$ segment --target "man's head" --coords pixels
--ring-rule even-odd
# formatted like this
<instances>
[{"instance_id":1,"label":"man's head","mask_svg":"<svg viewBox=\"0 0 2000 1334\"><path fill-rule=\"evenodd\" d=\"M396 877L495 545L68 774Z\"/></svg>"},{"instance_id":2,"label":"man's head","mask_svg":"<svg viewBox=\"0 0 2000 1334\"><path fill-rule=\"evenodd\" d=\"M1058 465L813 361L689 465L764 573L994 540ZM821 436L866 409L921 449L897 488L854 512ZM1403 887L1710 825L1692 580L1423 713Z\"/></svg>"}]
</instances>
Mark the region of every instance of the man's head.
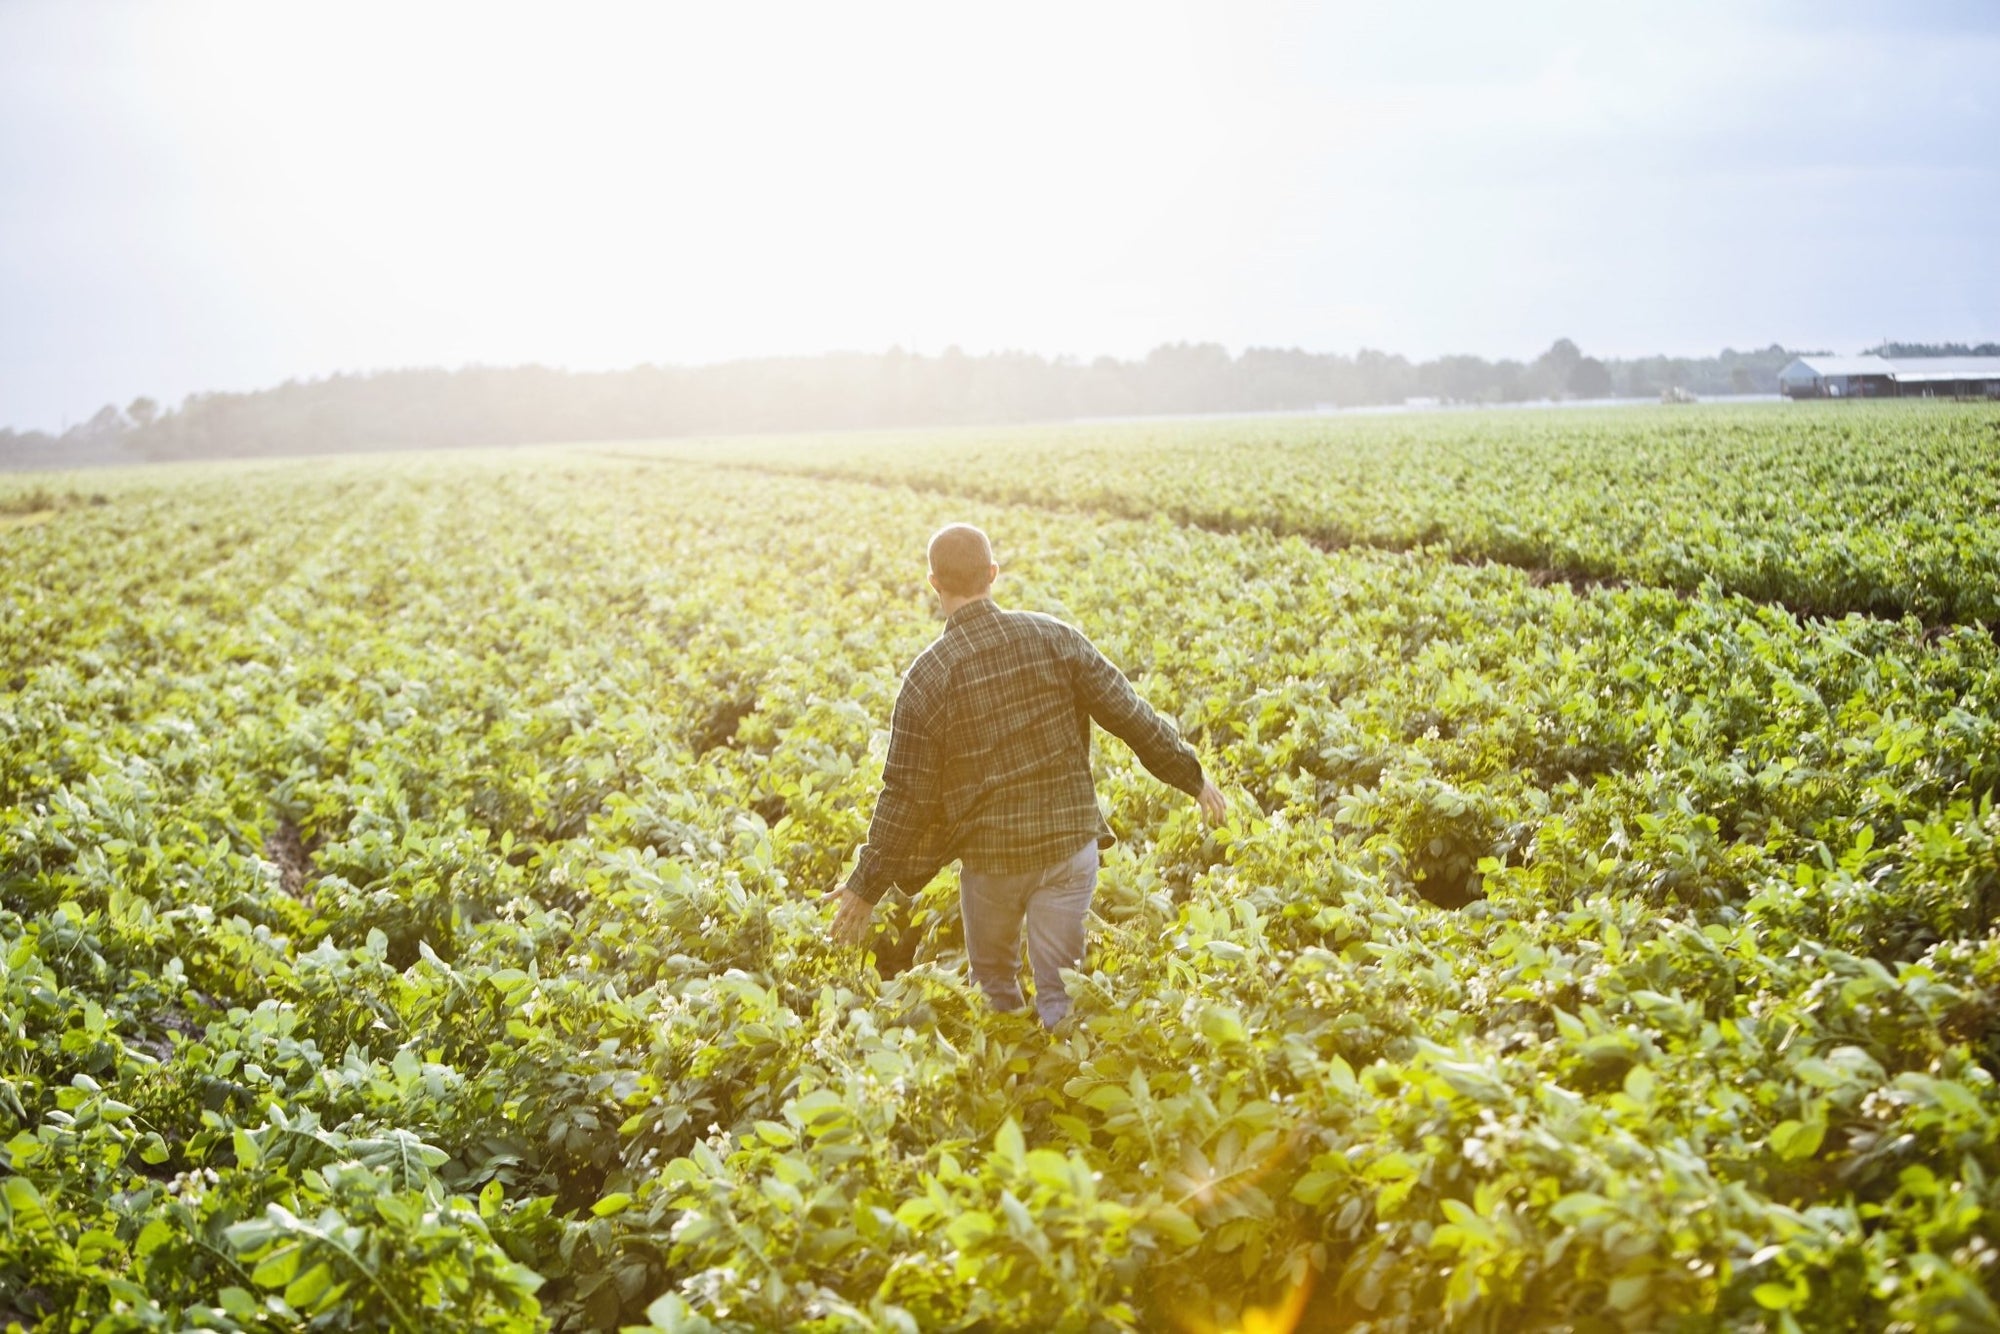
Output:
<instances>
[{"instance_id":1,"label":"man's head","mask_svg":"<svg viewBox=\"0 0 2000 1334\"><path fill-rule=\"evenodd\" d=\"M987 594L997 573L991 546L985 534L978 528L965 524L953 524L938 531L930 540L928 551L930 583L940 594L958 598L975 598Z\"/></svg>"}]
</instances>

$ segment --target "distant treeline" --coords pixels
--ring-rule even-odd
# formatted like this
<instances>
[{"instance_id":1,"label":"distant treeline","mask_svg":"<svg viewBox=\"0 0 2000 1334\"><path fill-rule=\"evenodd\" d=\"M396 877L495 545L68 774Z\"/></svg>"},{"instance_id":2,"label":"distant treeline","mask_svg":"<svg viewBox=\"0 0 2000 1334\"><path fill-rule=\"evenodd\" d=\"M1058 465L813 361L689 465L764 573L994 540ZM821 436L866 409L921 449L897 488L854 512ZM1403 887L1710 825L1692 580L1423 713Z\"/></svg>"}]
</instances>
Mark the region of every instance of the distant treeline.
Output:
<instances>
[{"instance_id":1,"label":"distant treeline","mask_svg":"<svg viewBox=\"0 0 2000 1334\"><path fill-rule=\"evenodd\" d=\"M199 393L168 410L144 397L121 409L113 404L60 435L0 429L0 465L42 467L125 460L244 456L778 431L984 424L1094 417L1354 407L1428 399L1448 403L1507 403L1559 398L1656 397L1668 388L1710 394L1777 392L1777 373L1796 354L1779 346L1702 358L1598 359L1564 338L1530 362L1453 355L1423 362L1369 349L1350 355L1255 347L1233 357L1218 344L1160 346L1140 360L1047 358L1021 353L916 355L900 352L747 360L697 367L647 365L613 372L569 372L539 367L394 370L298 381L251 393Z\"/></svg>"},{"instance_id":2,"label":"distant treeline","mask_svg":"<svg viewBox=\"0 0 2000 1334\"><path fill-rule=\"evenodd\" d=\"M2000 356L2000 343L1965 344L1961 343L1938 343L1934 344L1887 342L1864 350L1862 355L1875 355L1891 358L1917 358L1933 356Z\"/></svg>"}]
</instances>

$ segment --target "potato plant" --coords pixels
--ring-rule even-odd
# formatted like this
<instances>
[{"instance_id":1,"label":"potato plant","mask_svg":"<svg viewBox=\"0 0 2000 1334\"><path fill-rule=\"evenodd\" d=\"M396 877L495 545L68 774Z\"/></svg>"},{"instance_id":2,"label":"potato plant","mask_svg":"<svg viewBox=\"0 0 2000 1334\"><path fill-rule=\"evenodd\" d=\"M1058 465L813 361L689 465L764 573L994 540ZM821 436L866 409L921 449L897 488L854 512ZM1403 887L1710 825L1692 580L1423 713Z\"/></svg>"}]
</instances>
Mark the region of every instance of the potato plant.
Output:
<instances>
[{"instance_id":1,"label":"potato plant","mask_svg":"<svg viewBox=\"0 0 2000 1334\"><path fill-rule=\"evenodd\" d=\"M951 438L885 464L865 446L812 467L926 481L922 489L737 466L600 447L109 474L98 504L0 535L0 1326L61 1330L369 1328L536 1330L1811 1329L2000 1327L1991 1211L1999 1206L2000 646L1913 600L1904 615L1806 619L1714 567L1695 587L1573 587L1430 537L1406 550L1318 546L1274 505L1263 524L1045 508L1046 442L1030 437L950 460ZM1099 786L1115 830L1072 1020L1054 1034L987 1008L965 979L951 874L882 911L868 953L831 948L818 902L864 834L899 670L938 629L921 577L924 537L957 517L985 524L1000 546L1003 600L1079 623L1194 740L1235 811L1213 831L1110 741L1098 745ZM1175 435L1096 457L1101 483L1133 498L1186 472L1188 504L1264 504L1242 455L1206 455ZM1504 486L1562 496L1587 427L1480 418ZM1715 428L1794 478L1858 467L1831 425L1792 435L1729 415ZM1956 451L1971 419L1954 409L1879 418L1918 450ZM1815 491L1768 535L1804 571L1826 535ZM1710 540L1660 464L1661 542ZM1852 507L1844 522L1905 543L1922 505ZM1438 515L1436 480L1377 480L1384 503ZM1600 466L1646 485L1625 454Z\"/></svg>"}]
</instances>

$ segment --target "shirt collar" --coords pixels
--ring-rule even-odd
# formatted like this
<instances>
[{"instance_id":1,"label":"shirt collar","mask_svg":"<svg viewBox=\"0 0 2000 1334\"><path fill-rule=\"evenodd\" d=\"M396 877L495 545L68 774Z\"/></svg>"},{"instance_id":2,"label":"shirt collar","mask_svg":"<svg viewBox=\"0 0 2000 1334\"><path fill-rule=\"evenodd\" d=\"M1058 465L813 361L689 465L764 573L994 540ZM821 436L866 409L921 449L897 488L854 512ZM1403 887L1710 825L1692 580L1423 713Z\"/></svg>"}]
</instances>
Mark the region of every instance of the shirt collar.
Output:
<instances>
[{"instance_id":1,"label":"shirt collar","mask_svg":"<svg viewBox=\"0 0 2000 1334\"><path fill-rule=\"evenodd\" d=\"M965 623L977 618L998 612L999 608L990 597L983 597L964 604L947 618L946 628Z\"/></svg>"}]
</instances>

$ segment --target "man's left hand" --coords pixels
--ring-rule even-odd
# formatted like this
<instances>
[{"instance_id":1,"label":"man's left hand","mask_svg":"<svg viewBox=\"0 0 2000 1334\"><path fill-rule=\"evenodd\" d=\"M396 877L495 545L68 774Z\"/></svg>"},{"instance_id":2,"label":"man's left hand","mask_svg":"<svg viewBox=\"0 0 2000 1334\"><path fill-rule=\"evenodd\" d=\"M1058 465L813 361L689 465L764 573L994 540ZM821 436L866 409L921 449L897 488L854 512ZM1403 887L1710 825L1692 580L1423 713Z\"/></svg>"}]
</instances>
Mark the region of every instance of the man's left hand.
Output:
<instances>
[{"instance_id":1,"label":"man's left hand","mask_svg":"<svg viewBox=\"0 0 2000 1334\"><path fill-rule=\"evenodd\" d=\"M1209 827L1220 825L1227 815L1226 801L1223 792L1211 781L1204 781L1203 789L1196 799L1203 820Z\"/></svg>"},{"instance_id":2,"label":"man's left hand","mask_svg":"<svg viewBox=\"0 0 2000 1334\"><path fill-rule=\"evenodd\" d=\"M860 945L865 939L875 904L844 888L839 888L824 896L822 902L837 903L838 907L829 931L829 938L837 944Z\"/></svg>"}]
</instances>

